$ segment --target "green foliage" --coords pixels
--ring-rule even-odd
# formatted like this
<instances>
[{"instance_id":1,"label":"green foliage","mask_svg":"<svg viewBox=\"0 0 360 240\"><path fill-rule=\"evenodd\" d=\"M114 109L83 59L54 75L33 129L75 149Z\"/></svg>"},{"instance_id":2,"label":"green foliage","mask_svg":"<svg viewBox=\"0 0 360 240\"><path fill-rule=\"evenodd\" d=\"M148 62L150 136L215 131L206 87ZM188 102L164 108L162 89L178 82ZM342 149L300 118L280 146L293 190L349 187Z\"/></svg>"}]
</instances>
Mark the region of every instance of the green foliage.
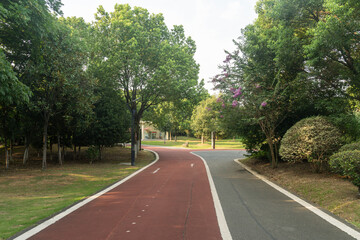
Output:
<instances>
[{"instance_id":1,"label":"green foliage","mask_svg":"<svg viewBox=\"0 0 360 240\"><path fill-rule=\"evenodd\" d=\"M90 164L94 161L99 158L100 154L99 148L96 146L89 146L87 150L86 151L86 155L89 160Z\"/></svg>"},{"instance_id":2,"label":"green foliage","mask_svg":"<svg viewBox=\"0 0 360 240\"><path fill-rule=\"evenodd\" d=\"M212 132L219 132L222 130L219 123L221 118L223 118L222 111L217 103L217 98L214 96L206 99L200 102L198 106L194 110L191 119L191 126L196 136L200 137L201 136L208 135Z\"/></svg>"},{"instance_id":3,"label":"green foliage","mask_svg":"<svg viewBox=\"0 0 360 240\"><path fill-rule=\"evenodd\" d=\"M331 168L336 172L344 176L346 176L350 177L353 184L359 188L359 194L360 192L360 150L350 150L348 151L341 151L331 156L330 159L329 163Z\"/></svg>"},{"instance_id":4,"label":"green foliage","mask_svg":"<svg viewBox=\"0 0 360 240\"><path fill-rule=\"evenodd\" d=\"M346 144L341 147L338 152L351 151L359 150L360 152L360 142L355 142L347 144Z\"/></svg>"},{"instance_id":5,"label":"green foliage","mask_svg":"<svg viewBox=\"0 0 360 240\"><path fill-rule=\"evenodd\" d=\"M338 127L342 134L344 143L350 143L359 139L360 133L360 120L359 115L358 113L354 113L348 112L350 113L343 113L333 114L329 116L329 120L335 125Z\"/></svg>"},{"instance_id":6,"label":"green foliage","mask_svg":"<svg viewBox=\"0 0 360 240\"><path fill-rule=\"evenodd\" d=\"M360 62L360 55L358 50L359 44L359 35L358 31L360 27L360 5L358 0L324 0L324 10L320 16L320 20L315 27L308 31L313 37L310 44L306 47L307 55L309 58L309 63L313 69L313 74L324 83L328 86L336 87L340 90L348 89L346 91L353 93L356 98L359 99L360 75L359 76ZM351 88L340 88L345 85Z\"/></svg>"},{"instance_id":7,"label":"green foliage","mask_svg":"<svg viewBox=\"0 0 360 240\"><path fill-rule=\"evenodd\" d=\"M337 151L341 145L341 133L336 127L325 118L320 116L312 117L301 120L288 130L281 141L280 152L280 156L287 161L302 161L306 160L312 163L316 171L320 171L324 164L333 153Z\"/></svg>"}]
</instances>

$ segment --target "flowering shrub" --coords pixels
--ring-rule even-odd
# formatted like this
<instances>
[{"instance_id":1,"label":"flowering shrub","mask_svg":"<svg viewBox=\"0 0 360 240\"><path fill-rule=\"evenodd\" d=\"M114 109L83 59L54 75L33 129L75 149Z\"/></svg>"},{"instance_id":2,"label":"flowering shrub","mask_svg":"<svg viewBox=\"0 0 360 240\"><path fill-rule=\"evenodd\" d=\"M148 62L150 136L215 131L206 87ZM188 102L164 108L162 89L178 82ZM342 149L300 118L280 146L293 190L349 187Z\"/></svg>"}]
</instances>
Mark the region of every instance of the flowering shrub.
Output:
<instances>
[{"instance_id":1,"label":"flowering shrub","mask_svg":"<svg viewBox=\"0 0 360 240\"><path fill-rule=\"evenodd\" d=\"M344 151L336 153L330 157L329 165L335 172L341 174L341 175L350 177L353 184L358 187L359 191L359 196L360 194L360 150L351 150L349 151Z\"/></svg>"},{"instance_id":2,"label":"flowering shrub","mask_svg":"<svg viewBox=\"0 0 360 240\"><path fill-rule=\"evenodd\" d=\"M287 161L301 161L306 160L312 163L313 167L317 172L321 170L324 162L327 162L332 153L338 150L341 145L341 134L339 130L325 118L321 116L306 118L298 122L287 131L282 140L279 153L282 158Z\"/></svg>"}]
</instances>

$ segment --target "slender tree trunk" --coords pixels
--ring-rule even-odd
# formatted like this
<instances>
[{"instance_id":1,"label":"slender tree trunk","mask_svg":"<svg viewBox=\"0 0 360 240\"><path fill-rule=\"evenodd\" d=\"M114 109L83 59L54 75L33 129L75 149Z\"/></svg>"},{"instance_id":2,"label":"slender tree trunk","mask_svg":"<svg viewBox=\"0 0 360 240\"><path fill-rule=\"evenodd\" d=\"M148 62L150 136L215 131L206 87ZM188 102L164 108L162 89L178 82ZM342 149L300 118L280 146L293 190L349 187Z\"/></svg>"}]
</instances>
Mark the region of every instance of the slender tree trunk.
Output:
<instances>
[{"instance_id":1,"label":"slender tree trunk","mask_svg":"<svg viewBox=\"0 0 360 240\"><path fill-rule=\"evenodd\" d=\"M47 149L48 131L48 127L49 117L47 113L45 113L45 116L43 130L43 147L42 152L43 150L42 163L42 169L45 170L47 166Z\"/></svg>"},{"instance_id":2,"label":"slender tree trunk","mask_svg":"<svg viewBox=\"0 0 360 240\"><path fill-rule=\"evenodd\" d=\"M23 162L24 166L28 161L29 157L29 144L28 139L25 135L25 148L23 158Z\"/></svg>"},{"instance_id":3,"label":"slender tree trunk","mask_svg":"<svg viewBox=\"0 0 360 240\"><path fill-rule=\"evenodd\" d=\"M174 141L177 142L177 134L175 132L175 137Z\"/></svg>"},{"instance_id":4,"label":"slender tree trunk","mask_svg":"<svg viewBox=\"0 0 360 240\"><path fill-rule=\"evenodd\" d=\"M5 149L5 155L6 169L10 168L9 167L9 162L10 164L9 159L9 153L7 139L5 136L5 147L4 145Z\"/></svg>"},{"instance_id":5,"label":"slender tree trunk","mask_svg":"<svg viewBox=\"0 0 360 240\"><path fill-rule=\"evenodd\" d=\"M215 149L215 133L213 130L211 133L211 143L212 149Z\"/></svg>"},{"instance_id":6,"label":"slender tree trunk","mask_svg":"<svg viewBox=\"0 0 360 240\"><path fill-rule=\"evenodd\" d=\"M170 141L172 141L172 135L171 130L169 133Z\"/></svg>"},{"instance_id":7,"label":"slender tree trunk","mask_svg":"<svg viewBox=\"0 0 360 240\"><path fill-rule=\"evenodd\" d=\"M141 128L139 124L138 133L139 131L138 138L139 146L139 150L140 152L142 148L141 144L142 146L142 140L141 142L142 137L141 132Z\"/></svg>"},{"instance_id":8,"label":"slender tree trunk","mask_svg":"<svg viewBox=\"0 0 360 240\"><path fill-rule=\"evenodd\" d=\"M62 146L62 161L64 162L66 155L66 149L64 143Z\"/></svg>"},{"instance_id":9,"label":"slender tree trunk","mask_svg":"<svg viewBox=\"0 0 360 240\"><path fill-rule=\"evenodd\" d=\"M57 132L57 139L58 155L58 161L61 166L63 164L62 157L61 149L60 134L61 133Z\"/></svg>"},{"instance_id":10,"label":"slender tree trunk","mask_svg":"<svg viewBox=\"0 0 360 240\"><path fill-rule=\"evenodd\" d=\"M76 159L77 152L76 147L76 145L73 145L73 161L77 160Z\"/></svg>"},{"instance_id":11,"label":"slender tree trunk","mask_svg":"<svg viewBox=\"0 0 360 240\"><path fill-rule=\"evenodd\" d=\"M13 140L11 137L10 141L9 154L9 161L12 163L14 163L13 156Z\"/></svg>"},{"instance_id":12,"label":"slender tree trunk","mask_svg":"<svg viewBox=\"0 0 360 240\"><path fill-rule=\"evenodd\" d=\"M99 161L102 161L102 148L99 144L98 148L99 152Z\"/></svg>"},{"instance_id":13,"label":"slender tree trunk","mask_svg":"<svg viewBox=\"0 0 360 240\"><path fill-rule=\"evenodd\" d=\"M81 146L78 146L78 159L81 159Z\"/></svg>"},{"instance_id":14,"label":"slender tree trunk","mask_svg":"<svg viewBox=\"0 0 360 240\"><path fill-rule=\"evenodd\" d=\"M50 157L49 155L50 158L51 163L53 159L53 143L51 139L50 140L49 145L50 153Z\"/></svg>"},{"instance_id":15,"label":"slender tree trunk","mask_svg":"<svg viewBox=\"0 0 360 240\"><path fill-rule=\"evenodd\" d=\"M204 137L204 133L202 133L201 138L201 143L204 144L205 142Z\"/></svg>"}]
</instances>

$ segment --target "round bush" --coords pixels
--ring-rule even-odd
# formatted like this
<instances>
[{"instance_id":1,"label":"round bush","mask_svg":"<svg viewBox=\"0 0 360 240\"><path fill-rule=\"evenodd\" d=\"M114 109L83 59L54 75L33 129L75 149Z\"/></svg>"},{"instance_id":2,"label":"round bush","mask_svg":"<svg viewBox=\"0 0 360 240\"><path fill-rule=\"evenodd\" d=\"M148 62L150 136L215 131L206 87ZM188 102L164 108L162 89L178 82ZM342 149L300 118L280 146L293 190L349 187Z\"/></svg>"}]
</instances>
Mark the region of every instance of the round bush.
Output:
<instances>
[{"instance_id":1,"label":"round bush","mask_svg":"<svg viewBox=\"0 0 360 240\"><path fill-rule=\"evenodd\" d=\"M327 161L331 154L338 150L341 144L341 133L337 128L324 117L319 116L315 117L305 118L298 122L287 131L281 142L279 153L282 158L287 161L301 161L306 160L313 163L316 171L320 171L324 161Z\"/></svg>"},{"instance_id":2,"label":"round bush","mask_svg":"<svg viewBox=\"0 0 360 240\"><path fill-rule=\"evenodd\" d=\"M351 151L345 151L336 153L330 157L329 166L336 172L344 176L347 176L351 178L353 184L358 187L360 194L360 150L353 150Z\"/></svg>"},{"instance_id":3,"label":"round bush","mask_svg":"<svg viewBox=\"0 0 360 240\"><path fill-rule=\"evenodd\" d=\"M352 142L354 143L347 144L342 146L339 150L339 152L347 151L360 150L360 142Z\"/></svg>"}]
</instances>

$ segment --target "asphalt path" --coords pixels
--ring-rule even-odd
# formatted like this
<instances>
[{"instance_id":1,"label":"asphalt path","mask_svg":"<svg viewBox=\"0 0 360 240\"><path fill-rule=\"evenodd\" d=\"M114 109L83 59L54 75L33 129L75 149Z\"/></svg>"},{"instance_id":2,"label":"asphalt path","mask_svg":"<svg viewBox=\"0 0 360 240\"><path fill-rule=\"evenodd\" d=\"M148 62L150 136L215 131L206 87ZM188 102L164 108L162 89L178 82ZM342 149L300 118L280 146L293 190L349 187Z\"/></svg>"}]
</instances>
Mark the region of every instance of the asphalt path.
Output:
<instances>
[{"instance_id":1,"label":"asphalt path","mask_svg":"<svg viewBox=\"0 0 360 240\"><path fill-rule=\"evenodd\" d=\"M96 197L89 197L86 204L77 205L50 219L17 237L16 240L32 239L37 240L140 240L203 240L218 240L222 238L214 205L207 172L203 161L198 157L192 154L187 150L178 150L162 148L152 148L160 155L159 160L135 176Z\"/></svg>"},{"instance_id":2,"label":"asphalt path","mask_svg":"<svg viewBox=\"0 0 360 240\"><path fill-rule=\"evenodd\" d=\"M234 161L234 159L243 157L244 151L197 151L194 153L205 159L206 162L210 169L223 210L229 230L234 240L305 240L339 240L356 239L326 221L304 207L267 184L247 171Z\"/></svg>"},{"instance_id":3,"label":"asphalt path","mask_svg":"<svg viewBox=\"0 0 360 240\"><path fill-rule=\"evenodd\" d=\"M269 239L286 240L323 240L345 240L354 238L326 221L247 171L234 161L235 157L240 159L245 152L237 150L221 151L217 150L203 151L194 150L192 155L190 150L150 147L161 156L158 161L135 175L119 182L108 189L79 203L63 212L16 237L16 240L32 239L39 240L69 239L74 240L111 240L115 239L136 240L140 239L149 240L174 240L178 239L199 240L223 239L228 240L265 240ZM201 156L202 160L198 157L193 154Z\"/></svg>"}]
</instances>

